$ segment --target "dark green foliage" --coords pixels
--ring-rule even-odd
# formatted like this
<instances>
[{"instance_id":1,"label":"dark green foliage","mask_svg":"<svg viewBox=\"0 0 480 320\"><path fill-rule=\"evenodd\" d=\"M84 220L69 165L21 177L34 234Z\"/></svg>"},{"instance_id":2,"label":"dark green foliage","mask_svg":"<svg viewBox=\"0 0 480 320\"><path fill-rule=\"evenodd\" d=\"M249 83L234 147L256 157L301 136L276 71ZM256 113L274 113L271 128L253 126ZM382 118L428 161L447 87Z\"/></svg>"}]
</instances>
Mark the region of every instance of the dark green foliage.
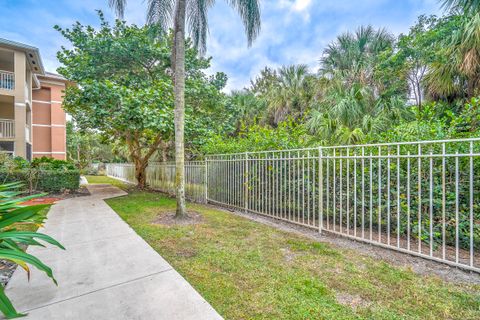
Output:
<instances>
[{"instance_id":1,"label":"dark green foliage","mask_svg":"<svg viewBox=\"0 0 480 320\"><path fill-rule=\"evenodd\" d=\"M61 192L67 190L71 191L75 191L79 188L80 174L78 170L59 171L55 170L41 170L38 174L37 190L48 192Z\"/></svg>"},{"instance_id":2,"label":"dark green foliage","mask_svg":"<svg viewBox=\"0 0 480 320\"><path fill-rule=\"evenodd\" d=\"M71 170L75 170L75 167L73 163L64 160L60 160L48 157L43 157L39 158L35 158L31 163L31 167L34 168L42 169L47 170L57 170L62 171Z\"/></svg>"},{"instance_id":3,"label":"dark green foliage","mask_svg":"<svg viewBox=\"0 0 480 320\"><path fill-rule=\"evenodd\" d=\"M13 171L0 170L0 183L13 182L22 182L28 188L30 192L36 191L51 192L57 193L67 191L75 191L79 189L80 173L77 169L59 169L55 170L51 169L43 169L28 168L24 169L17 169Z\"/></svg>"},{"instance_id":4,"label":"dark green foliage","mask_svg":"<svg viewBox=\"0 0 480 320\"><path fill-rule=\"evenodd\" d=\"M7 155L0 155L0 183L13 182L22 182L29 192L39 191L50 192L76 191L79 187L80 174L72 162L44 157L34 159L31 163L21 158L12 158Z\"/></svg>"},{"instance_id":5,"label":"dark green foliage","mask_svg":"<svg viewBox=\"0 0 480 320\"><path fill-rule=\"evenodd\" d=\"M295 148L309 146L315 142L314 137L308 134L304 126L296 124L292 119L279 123L278 127L274 128L268 126L254 125L247 128L242 128L237 137L227 138L218 135L213 137L203 146L202 151L207 154L229 153L250 152L266 150L278 150Z\"/></svg>"}]
</instances>

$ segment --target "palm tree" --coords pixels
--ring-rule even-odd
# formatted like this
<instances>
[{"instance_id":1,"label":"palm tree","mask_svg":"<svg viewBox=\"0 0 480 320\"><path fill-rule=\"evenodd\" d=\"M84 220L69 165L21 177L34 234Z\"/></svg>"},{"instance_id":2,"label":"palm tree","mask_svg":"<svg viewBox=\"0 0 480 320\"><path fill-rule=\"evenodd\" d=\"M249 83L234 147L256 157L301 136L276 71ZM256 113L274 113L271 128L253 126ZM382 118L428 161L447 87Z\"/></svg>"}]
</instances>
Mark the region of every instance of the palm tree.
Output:
<instances>
[{"instance_id":1,"label":"palm tree","mask_svg":"<svg viewBox=\"0 0 480 320\"><path fill-rule=\"evenodd\" d=\"M322 138L324 143L331 144L349 144L362 143L368 135L387 130L401 119L408 117L408 108L404 100L398 97L385 98L376 98L373 88L356 82L352 86L346 87L341 77L335 77L323 85L324 92L308 116L306 124L307 129L313 134Z\"/></svg>"},{"instance_id":2,"label":"palm tree","mask_svg":"<svg viewBox=\"0 0 480 320\"><path fill-rule=\"evenodd\" d=\"M320 61L321 65L320 72L323 76L331 77L335 74L341 73L345 80L346 84L361 83L365 85L373 85L375 81L373 74L375 64L381 52L393 46L394 38L391 34L384 29L375 30L372 26L362 26L353 33L347 32L337 37L336 41L332 43L324 50L323 55Z\"/></svg>"},{"instance_id":3,"label":"palm tree","mask_svg":"<svg viewBox=\"0 0 480 320\"><path fill-rule=\"evenodd\" d=\"M229 104L232 109L232 114L234 114L235 124L235 132L238 133L242 130L242 127L251 126L257 123L260 115L264 114L266 105L266 101L262 97L258 97L254 95L251 91L245 89L238 91L232 91L229 97Z\"/></svg>"},{"instance_id":4,"label":"palm tree","mask_svg":"<svg viewBox=\"0 0 480 320\"><path fill-rule=\"evenodd\" d=\"M480 86L480 1L470 0L446 0L442 3L446 9L450 9L454 15L450 17L456 25L454 31L451 36L446 38L443 44L443 60L433 62L429 67L429 72L426 77L426 84L428 93L435 98L440 98L452 100L456 98L469 98L477 94Z\"/></svg>"},{"instance_id":5,"label":"palm tree","mask_svg":"<svg viewBox=\"0 0 480 320\"><path fill-rule=\"evenodd\" d=\"M313 85L314 79L313 75L309 74L307 65L300 64L300 65L283 66L276 72L277 80L271 89L267 94L268 108L272 121L272 124L275 125L287 119L287 117L292 116L295 118L301 117L309 105L313 97Z\"/></svg>"},{"instance_id":6,"label":"palm tree","mask_svg":"<svg viewBox=\"0 0 480 320\"><path fill-rule=\"evenodd\" d=\"M208 10L215 4L215 0L148 0L147 19L147 24L159 24L163 30L168 30L173 24L174 38L172 53L172 65L174 73L175 119L175 150L176 172L176 196L177 200L176 217L181 218L186 217L185 186L184 159L184 129L185 107L185 40L186 26L195 46L199 49L200 53L205 53L208 28ZM261 22L259 0L229 0L227 1L238 13L242 19L249 46L259 34ZM127 0L109 0L109 5L115 9L119 17L123 17Z\"/></svg>"},{"instance_id":7,"label":"palm tree","mask_svg":"<svg viewBox=\"0 0 480 320\"><path fill-rule=\"evenodd\" d=\"M472 13L479 12L480 10L480 0L442 0L442 6L446 8L447 9L461 10L465 12Z\"/></svg>"}]
</instances>

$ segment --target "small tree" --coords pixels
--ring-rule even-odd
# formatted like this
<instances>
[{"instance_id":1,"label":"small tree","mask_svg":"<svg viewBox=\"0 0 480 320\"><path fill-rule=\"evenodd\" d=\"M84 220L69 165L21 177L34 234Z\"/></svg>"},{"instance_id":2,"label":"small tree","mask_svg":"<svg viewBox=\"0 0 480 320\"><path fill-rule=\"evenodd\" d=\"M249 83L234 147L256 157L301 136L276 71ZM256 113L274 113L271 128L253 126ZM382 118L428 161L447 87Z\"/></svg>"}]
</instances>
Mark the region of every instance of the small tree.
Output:
<instances>
[{"instance_id":1,"label":"small tree","mask_svg":"<svg viewBox=\"0 0 480 320\"><path fill-rule=\"evenodd\" d=\"M174 100L170 53L172 44L171 36L161 31L158 26L138 27L134 25L130 26L118 20L113 27L105 20L103 14L99 12L101 27L97 30L90 26L84 26L77 22L72 29L55 28L72 43L73 49L62 48L58 55L58 60L64 65L57 70L68 79L77 82L77 86L67 88L64 103L66 111L73 116L79 128L99 130L105 138L123 142L128 148L129 155L135 166L135 173L139 188L146 187L146 176L145 171L152 156L160 149L170 145L174 135ZM215 76L209 79L201 70L209 67L209 59L198 57L197 52L187 40L186 44L187 52L187 94L189 87L194 94L213 92L213 96L219 95L219 89L215 87ZM189 107L192 112L199 107L199 101L194 102ZM195 131L195 121L187 121L192 127Z\"/></svg>"},{"instance_id":2,"label":"small tree","mask_svg":"<svg viewBox=\"0 0 480 320\"><path fill-rule=\"evenodd\" d=\"M208 11L216 2L195 0L191 1L181 0L170 1L154 0L149 0L147 12L147 23L158 25L164 30L170 27L172 21L174 34L171 55L174 72L175 94L175 161L176 179L175 184L177 204L176 211L176 218L182 218L186 216L185 186L185 171L184 167L185 149L184 132L186 108L186 81L188 77L186 70L188 55L185 45L186 33L186 28L192 37L195 47L205 52L208 29ZM260 29L260 4L258 0L230 0L226 2L237 11L242 19L249 44L258 36ZM123 18L127 0L109 0L109 5L114 8L119 16Z\"/></svg>"}]
</instances>

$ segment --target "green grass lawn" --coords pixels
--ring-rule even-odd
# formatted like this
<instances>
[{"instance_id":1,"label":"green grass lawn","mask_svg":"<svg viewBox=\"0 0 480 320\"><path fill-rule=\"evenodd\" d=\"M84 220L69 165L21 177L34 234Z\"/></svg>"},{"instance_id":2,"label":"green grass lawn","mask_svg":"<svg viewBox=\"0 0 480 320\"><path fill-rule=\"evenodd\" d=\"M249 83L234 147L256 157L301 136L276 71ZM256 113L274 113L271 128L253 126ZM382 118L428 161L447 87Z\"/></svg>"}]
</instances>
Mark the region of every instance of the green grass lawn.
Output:
<instances>
[{"instance_id":1,"label":"green grass lawn","mask_svg":"<svg viewBox=\"0 0 480 320\"><path fill-rule=\"evenodd\" d=\"M105 176L94 176L88 175L86 176L85 176L89 184L110 184L119 188L124 189L128 189L128 184L119 180Z\"/></svg>"},{"instance_id":2,"label":"green grass lawn","mask_svg":"<svg viewBox=\"0 0 480 320\"><path fill-rule=\"evenodd\" d=\"M154 224L156 217L164 212L174 210L175 201L157 193L133 192L128 196L107 200L108 204L191 283L218 312L227 319L480 319L480 286L448 284L437 278L420 276L408 270L404 270L359 254L352 250L340 249L248 220L231 214L204 206L191 204L190 208L204 215L203 223L193 226L175 226L167 227Z\"/></svg>"}]
</instances>

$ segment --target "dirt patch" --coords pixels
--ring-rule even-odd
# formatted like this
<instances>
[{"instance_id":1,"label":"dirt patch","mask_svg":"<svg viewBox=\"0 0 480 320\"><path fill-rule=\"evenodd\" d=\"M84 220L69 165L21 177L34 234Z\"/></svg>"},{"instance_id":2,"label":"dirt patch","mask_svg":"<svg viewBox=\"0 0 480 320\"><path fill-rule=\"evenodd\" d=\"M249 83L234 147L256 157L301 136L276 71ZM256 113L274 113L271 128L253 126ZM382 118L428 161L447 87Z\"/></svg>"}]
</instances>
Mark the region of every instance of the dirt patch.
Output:
<instances>
[{"instance_id":1,"label":"dirt patch","mask_svg":"<svg viewBox=\"0 0 480 320\"><path fill-rule=\"evenodd\" d=\"M157 217L153 222L153 224L165 225L166 226L177 226L194 225L199 224L203 222L203 217L200 213L193 211L188 211L186 217L182 218L175 218L175 212L166 212L160 213Z\"/></svg>"},{"instance_id":2,"label":"dirt patch","mask_svg":"<svg viewBox=\"0 0 480 320\"><path fill-rule=\"evenodd\" d=\"M359 308L368 308L371 304L371 302L364 299L358 295L353 295L343 292L338 292L340 293L336 293L336 298L337 302L343 305L348 306L355 310Z\"/></svg>"},{"instance_id":3,"label":"dirt patch","mask_svg":"<svg viewBox=\"0 0 480 320\"><path fill-rule=\"evenodd\" d=\"M177 256L185 258L191 258L196 256L197 255L197 251L191 248L183 248L182 250L178 250L176 253Z\"/></svg>"},{"instance_id":4,"label":"dirt patch","mask_svg":"<svg viewBox=\"0 0 480 320\"><path fill-rule=\"evenodd\" d=\"M287 262L293 262L295 259L299 254L292 251L288 248L282 248L280 249L284 257L284 260Z\"/></svg>"},{"instance_id":5,"label":"dirt patch","mask_svg":"<svg viewBox=\"0 0 480 320\"><path fill-rule=\"evenodd\" d=\"M239 212L221 208L217 206L209 205L209 207L224 211L230 213L277 228L277 229L305 236L313 240L329 244L336 248L351 249L366 256L385 261L393 265L407 269L411 269L415 273L422 275L436 276L445 281L456 283L480 284L480 274L468 271L431 260L387 249L362 242L352 240L326 232L320 233L316 230L268 217L262 216L252 213Z\"/></svg>"}]
</instances>

